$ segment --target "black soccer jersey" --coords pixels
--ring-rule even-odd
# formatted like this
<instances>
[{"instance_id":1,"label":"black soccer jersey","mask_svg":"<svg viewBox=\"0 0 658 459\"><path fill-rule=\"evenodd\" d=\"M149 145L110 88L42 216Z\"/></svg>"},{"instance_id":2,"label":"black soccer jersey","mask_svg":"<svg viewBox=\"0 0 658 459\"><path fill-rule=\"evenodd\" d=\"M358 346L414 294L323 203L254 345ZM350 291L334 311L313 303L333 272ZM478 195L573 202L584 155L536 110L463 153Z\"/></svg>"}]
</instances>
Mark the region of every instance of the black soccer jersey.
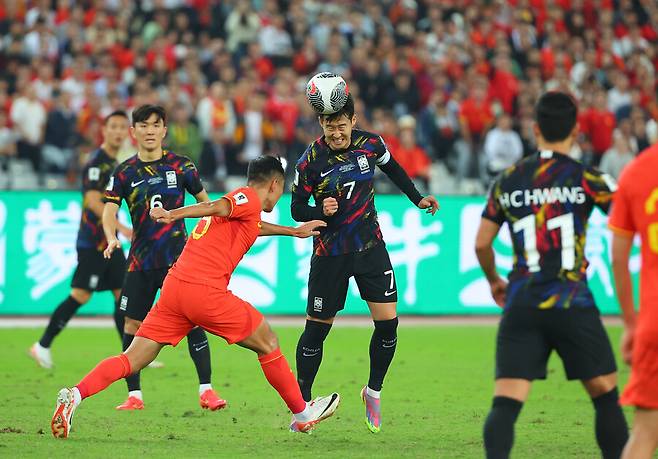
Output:
<instances>
[{"instance_id":1,"label":"black soccer jersey","mask_svg":"<svg viewBox=\"0 0 658 459\"><path fill-rule=\"evenodd\" d=\"M573 306L593 306L594 302L586 282L587 262L584 251L588 218L595 204L607 213L616 185L613 178L592 168L586 167L565 155L548 151L542 151L526 158L504 172L493 184L483 216L500 225L507 222L511 232L514 254L514 265L509 277L506 307L521 305L542 308L567 308Z\"/></svg>"},{"instance_id":2,"label":"black soccer jersey","mask_svg":"<svg viewBox=\"0 0 658 459\"><path fill-rule=\"evenodd\" d=\"M103 149L99 148L92 153L82 172L82 192L84 197L87 191L94 191L104 192L115 168L118 162L109 156ZM83 199L83 206L76 245L77 250L86 249L95 249L102 252L107 247L107 242L103 231L101 219L95 215L88 205L86 198Z\"/></svg>"},{"instance_id":3,"label":"black soccer jersey","mask_svg":"<svg viewBox=\"0 0 658 459\"><path fill-rule=\"evenodd\" d=\"M105 193L104 201L121 205L122 199L127 202L133 226L133 234L128 261L128 271L143 271L171 267L184 247L187 236L184 221L180 220L167 225L155 222L149 217L149 212L152 207L163 207L168 210L183 207L186 190L194 196L204 190L194 163L189 158L166 151L161 159L151 162L143 162L135 155L119 165L112 177Z\"/></svg>"},{"instance_id":4,"label":"black soccer jersey","mask_svg":"<svg viewBox=\"0 0 658 459\"><path fill-rule=\"evenodd\" d=\"M351 145L346 150L332 151L322 136L308 147L297 163L295 178L292 187L293 201L300 201L306 204L312 195L317 206L321 206L324 198L333 197L338 201L338 210L336 214L326 219L327 225L314 240L314 253L319 256L332 256L367 250L383 241L374 204L373 178L376 166L386 164L391 156L382 138L378 135L360 130L352 130Z\"/></svg>"}]
</instances>

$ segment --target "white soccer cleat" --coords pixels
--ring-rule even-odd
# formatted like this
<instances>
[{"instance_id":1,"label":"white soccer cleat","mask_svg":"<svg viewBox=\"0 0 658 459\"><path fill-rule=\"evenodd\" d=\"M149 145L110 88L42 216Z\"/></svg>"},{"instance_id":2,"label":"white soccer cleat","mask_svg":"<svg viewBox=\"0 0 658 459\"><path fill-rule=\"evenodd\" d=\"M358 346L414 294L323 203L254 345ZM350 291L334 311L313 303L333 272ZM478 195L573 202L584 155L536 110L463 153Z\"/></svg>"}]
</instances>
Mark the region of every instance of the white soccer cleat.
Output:
<instances>
[{"instance_id":1,"label":"white soccer cleat","mask_svg":"<svg viewBox=\"0 0 658 459\"><path fill-rule=\"evenodd\" d=\"M323 397L318 397L311 402L308 406L311 412L311 416L310 420L304 422L296 420L294 417L290 427L290 431L308 433L320 422L332 416L335 412L340 402L340 397L338 393L332 393L331 395Z\"/></svg>"},{"instance_id":2,"label":"white soccer cleat","mask_svg":"<svg viewBox=\"0 0 658 459\"><path fill-rule=\"evenodd\" d=\"M52 433L55 438L68 438L71 429L73 414L76 408L75 399L73 389L68 388L64 388L59 391L56 408L51 421L51 429Z\"/></svg>"},{"instance_id":3,"label":"white soccer cleat","mask_svg":"<svg viewBox=\"0 0 658 459\"><path fill-rule=\"evenodd\" d=\"M42 347L37 341L31 346L29 350L29 354L37 363L40 367L47 369L52 369L53 363L50 349Z\"/></svg>"}]
</instances>

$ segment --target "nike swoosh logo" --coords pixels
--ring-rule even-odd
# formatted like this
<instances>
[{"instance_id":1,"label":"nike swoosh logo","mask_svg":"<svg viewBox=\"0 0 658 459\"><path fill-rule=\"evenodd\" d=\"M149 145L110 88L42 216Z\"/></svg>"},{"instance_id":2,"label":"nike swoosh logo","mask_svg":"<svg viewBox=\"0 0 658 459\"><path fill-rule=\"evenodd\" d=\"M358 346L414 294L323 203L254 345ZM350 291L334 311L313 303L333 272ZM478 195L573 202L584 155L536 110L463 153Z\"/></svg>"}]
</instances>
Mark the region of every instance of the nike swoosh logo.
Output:
<instances>
[{"instance_id":1,"label":"nike swoosh logo","mask_svg":"<svg viewBox=\"0 0 658 459\"><path fill-rule=\"evenodd\" d=\"M396 294L396 290L392 290L394 291L387 291L383 294L385 294L385 296L390 296L394 294L395 292Z\"/></svg>"},{"instance_id":2,"label":"nike swoosh logo","mask_svg":"<svg viewBox=\"0 0 658 459\"><path fill-rule=\"evenodd\" d=\"M131 182L131 186L134 187L138 186L139 185L145 181L144 178L143 180L136 182Z\"/></svg>"},{"instance_id":3,"label":"nike swoosh logo","mask_svg":"<svg viewBox=\"0 0 658 459\"><path fill-rule=\"evenodd\" d=\"M394 343L390 345L382 344L383 349L384 348L391 348L396 346L396 343Z\"/></svg>"},{"instance_id":4,"label":"nike swoosh logo","mask_svg":"<svg viewBox=\"0 0 658 459\"><path fill-rule=\"evenodd\" d=\"M308 354L304 352L303 355L305 357L313 357L318 355L320 353L318 352L310 354Z\"/></svg>"},{"instance_id":5,"label":"nike swoosh logo","mask_svg":"<svg viewBox=\"0 0 658 459\"><path fill-rule=\"evenodd\" d=\"M332 169L326 172L322 172L320 173L320 177L324 177L331 173L335 169Z\"/></svg>"},{"instance_id":6,"label":"nike swoosh logo","mask_svg":"<svg viewBox=\"0 0 658 459\"><path fill-rule=\"evenodd\" d=\"M208 344L206 344L202 346L197 348L198 347L194 347L194 350L197 352L206 348L207 346L208 348Z\"/></svg>"}]
</instances>

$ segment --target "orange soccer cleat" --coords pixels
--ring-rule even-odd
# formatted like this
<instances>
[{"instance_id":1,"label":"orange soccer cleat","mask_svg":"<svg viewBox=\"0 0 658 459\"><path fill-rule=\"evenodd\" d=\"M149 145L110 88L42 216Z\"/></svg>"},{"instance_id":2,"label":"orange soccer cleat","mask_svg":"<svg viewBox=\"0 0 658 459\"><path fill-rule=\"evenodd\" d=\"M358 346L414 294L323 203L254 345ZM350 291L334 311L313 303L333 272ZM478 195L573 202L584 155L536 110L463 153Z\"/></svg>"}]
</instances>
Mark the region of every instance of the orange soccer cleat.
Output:
<instances>
[{"instance_id":1,"label":"orange soccer cleat","mask_svg":"<svg viewBox=\"0 0 658 459\"><path fill-rule=\"evenodd\" d=\"M138 398L133 396L129 396L125 402L115 408L118 410L144 410L144 402Z\"/></svg>"},{"instance_id":2,"label":"orange soccer cleat","mask_svg":"<svg viewBox=\"0 0 658 459\"><path fill-rule=\"evenodd\" d=\"M56 408L51 421L51 430L54 437L59 438L68 438L71 428L73 414L76 408L75 400L73 390L69 388L64 388L59 391L57 399Z\"/></svg>"},{"instance_id":3,"label":"orange soccer cleat","mask_svg":"<svg viewBox=\"0 0 658 459\"><path fill-rule=\"evenodd\" d=\"M200 396L200 406L204 409L208 409L212 411L220 410L226 407L227 402L219 397L217 393L212 389L206 389Z\"/></svg>"}]
</instances>

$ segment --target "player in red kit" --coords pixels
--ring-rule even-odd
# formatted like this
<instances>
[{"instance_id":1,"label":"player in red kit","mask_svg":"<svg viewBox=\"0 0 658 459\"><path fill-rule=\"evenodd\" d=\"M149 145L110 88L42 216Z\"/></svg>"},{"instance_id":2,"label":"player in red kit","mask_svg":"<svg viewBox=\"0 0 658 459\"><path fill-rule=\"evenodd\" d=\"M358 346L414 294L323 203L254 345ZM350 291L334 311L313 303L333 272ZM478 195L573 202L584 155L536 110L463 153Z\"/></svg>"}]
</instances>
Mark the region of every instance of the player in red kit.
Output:
<instances>
[{"instance_id":1,"label":"player in red kit","mask_svg":"<svg viewBox=\"0 0 658 459\"><path fill-rule=\"evenodd\" d=\"M179 219L201 217L174 266L170 270L164 282L159 300L147 315L130 346L123 354L103 360L73 388L65 388L60 391L51 424L53 436L65 438L69 435L73 413L82 400L103 390L112 383L143 368L154 359L165 345L177 345L195 325L223 338L230 344L236 343L256 352L263 371L268 381L278 392L294 416L291 431L308 432L319 422L331 416L337 408L340 398L336 393L307 402L303 398L295 378L279 347L277 338L260 312L228 290L230 277L237 265L259 235L287 235L303 238L318 235L316 228L326 226L324 222L312 221L295 228L279 226L261 222L261 211L270 212L281 196L284 185L284 171L279 161L272 157L260 157L249 164L247 186L236 190L215 201L201 203L169 211L162 208L151 208L151 217L159 223L168 224Z\"/></svg>"},{"instance_id":2,"label":"player in red kit","mask_svg":"<svg viewBox=\"0 0 658 459\"><path fill-rule=\"evenodd\" d=\"M634 425L623 455L624 459L650 459L658 447L658 292L655 287L658 280L658 177L655 172L658 165L658 144L644 151L622 171L619 183L619 188L614 199L609 224L613 233L612 250L612 262L617 294L624 322L621 351L622 357L631 367L630 377L621 398L621 405L635 406ZM636 233L641 237L641 258L639 312L636 312L633 290L629 268L630 254Z\"/></svg>"}]
</instances>

